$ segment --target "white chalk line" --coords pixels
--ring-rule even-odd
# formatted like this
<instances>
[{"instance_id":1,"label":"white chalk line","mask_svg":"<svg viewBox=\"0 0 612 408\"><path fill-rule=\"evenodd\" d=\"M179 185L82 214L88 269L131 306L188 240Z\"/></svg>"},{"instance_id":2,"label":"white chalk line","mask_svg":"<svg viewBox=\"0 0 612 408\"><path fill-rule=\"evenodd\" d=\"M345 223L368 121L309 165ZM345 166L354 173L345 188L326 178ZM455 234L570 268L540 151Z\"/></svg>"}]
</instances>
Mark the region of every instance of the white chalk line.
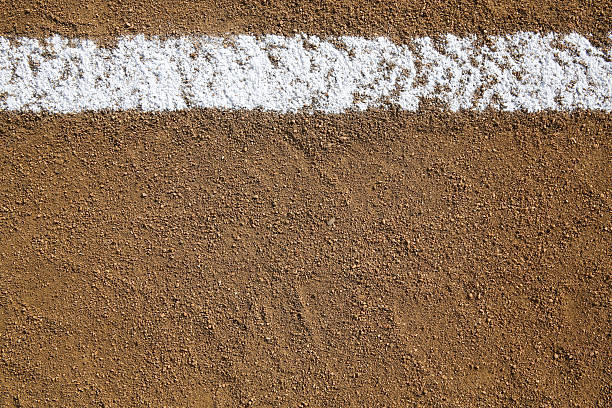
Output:
<instances>
[{"instance_id":1,"label":"white chalk line","mask_svg":"<svg viewBox=\"0 0 612 408\"><path fill-rule=\"evenodd\" d=\"M115 47L106 49L87 39L68 39L56 36L44 40L0 38L0 110L66 113L107 110L173 111L193 108L252 109L284 113L303 112L337 113L395 106L408 111L417 111L424 100L432 100L450 111L487 109L534 112L545 110L566 111L581 109L612 111L612 47L599 48L581 34L546 34L521 32L503 36L459 37L449 34L436 40L426 37L413 39L406 44L396 44L385 38L337 37L324 40L315 36L299 35L288 37L273 35L260 36L240 35L226 38L189 36L162 40L143 36L121 37Z\"/></svg>"}]
</instances>

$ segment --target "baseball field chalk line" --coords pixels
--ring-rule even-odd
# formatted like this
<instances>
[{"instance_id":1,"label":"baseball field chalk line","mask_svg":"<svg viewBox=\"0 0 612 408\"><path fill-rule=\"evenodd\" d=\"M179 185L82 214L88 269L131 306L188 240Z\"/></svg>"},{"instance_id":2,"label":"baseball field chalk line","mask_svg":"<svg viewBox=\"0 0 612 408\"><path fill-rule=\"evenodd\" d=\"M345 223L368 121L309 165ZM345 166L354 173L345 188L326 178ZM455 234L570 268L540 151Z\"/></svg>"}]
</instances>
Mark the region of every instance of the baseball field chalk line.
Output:
<instances>
[{"instance_id":1,"label":"baseball field chalk line","mask_svg":"<svg viewBox=\"0 0 612 408\"><path fill-rule=\"evenodd\" d=\"M193 108L254 109L284 113L301 112L335 113L397 106L402 110L416 111L424 100L432 100L449 111L486 109L535 112L544 110L567 111L578 109L612 111L612 46L596 47L587 37L575 33L567 34L520 32L503 36L459 37L448 34L436 40L426 37L413 39L404 44L396 44L385 38L370 39L346 36L322 39L315 36L239 35L229 37L189 36L168 39L146 38L142 35L120 38L113 48L100 47L93 41L85 39L68 39L56 36L43 40L25 38L15 39L0 38L0 110L66 113L106 110L137 110L152 111L181 110Z\"/></svg>"}]
</instances>

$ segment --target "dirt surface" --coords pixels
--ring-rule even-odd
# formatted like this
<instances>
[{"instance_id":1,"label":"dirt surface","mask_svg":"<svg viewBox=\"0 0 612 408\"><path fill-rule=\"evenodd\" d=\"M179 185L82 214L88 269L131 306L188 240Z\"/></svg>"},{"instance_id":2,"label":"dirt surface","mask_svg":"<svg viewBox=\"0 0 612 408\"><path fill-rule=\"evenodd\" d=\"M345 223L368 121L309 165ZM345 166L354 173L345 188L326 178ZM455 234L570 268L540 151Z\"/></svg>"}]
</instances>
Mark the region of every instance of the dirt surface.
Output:
<instances>
[{"instance_id":1,"label":"dirt surface","mask_svg":"<svg viewBox=\"0 0 612 408\"><path fill-rule=\"evenodd\" d=\"M386 407L611 407L612 398L612 117L603 113L552 114L448 113L427 109L415 114L391 111L322 116L206 111L156 114L106 113L61 116L0 113L0 406L15 407L237 407ZM291 2L165 1L83 1L0 1L0 35L44 37L53 33L110 41L119 34L284 33L387 35L398 41L417 35L446 33L501 33L520 30L602 33L610 31L612 4L608 1L431 1Z\"/></svg>"},{"instance_id":2,"label":"dirt surface","mask_svg":"<svg viewBox=\"0 0 612 408\"><path fill-rule=\"evenodd\" d=\"M44 37L57 33L70 37L90 37L104 42L113 40L117 35L142 33L156 35L249 33L254 34L291 34L298 32L320 35L344 35L387 36L399 42L411 37L444 33L469 34L501 34L520 30L592 33L606 37L612 23L612 1L606 0L587 1L583 0L426 0L409 1L401 0L370 0L350 1L346 0L300 1L173 0L155 1L131 0L118 1L96 0L88 1L64 0L0 0L0 35L15 36Z\"/></svg>"},{"instance_id":3,"label":"dirt surface","mask_svg":"<svg viewBox=\"0 0 612 408\"><path fill-rule=\"evenodd\" d=\"M612 122L607 114L462 114L373 112L359 115L315 116L195 111L177 114L0 115L0 396L3 406L220 406L500 406L605 407L611 405L612 231Z\"/></svg>"}]
</instances>

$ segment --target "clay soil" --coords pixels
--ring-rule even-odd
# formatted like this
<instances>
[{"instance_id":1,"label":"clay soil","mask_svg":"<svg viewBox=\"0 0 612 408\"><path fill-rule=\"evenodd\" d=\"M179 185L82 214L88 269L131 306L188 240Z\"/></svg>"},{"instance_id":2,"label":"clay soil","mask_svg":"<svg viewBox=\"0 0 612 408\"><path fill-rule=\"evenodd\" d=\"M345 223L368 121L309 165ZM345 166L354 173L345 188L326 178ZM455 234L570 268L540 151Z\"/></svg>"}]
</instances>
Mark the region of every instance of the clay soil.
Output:
<instances>
[{"instance_id":1,"label":"clay soil","mask_svg":"<svg viewBox=\"0 0 612 408\"><path fill-rule=\"evenodd\" d=\"M266 407L610 407L612 398L612 117L604 113L442 113L433 107L417 113L378 111L340 115L296 115L208 110L156 114L131 112L64 115L0 113L0 407L230 407L243 406ZM246 32L386 34L400 40L412 34L530 29L604 33L610 29L610 2L580 2L474 2L311 2L295 6L273 2L164 2L145 7L144 2L78 2L4 2L0 34L44 36L54 32L103 40L134 30L151 34Z\"/></svg>"},{"instance_id":2,"label":"clay soil","mask_svg":"<svg viewBox=\"0 0 612 408\"><path fill-rule=\"evenodd\" d=\"M605 38L611 29L612 15L612 1L608 0L391 0L319 0L315 1L247 0L112 0L0 0L0 34L11 36L45 37L56 33L70 37L88 37L103 42L113 41L119 35L140 34L170 36L199 33L210 34L280 34L291 35L298 32L323 36L336 35L387 36L398 42L414 36L446 34L501 34L522 30L545 32L577 32Z\"/></svg>"}]
</instances>

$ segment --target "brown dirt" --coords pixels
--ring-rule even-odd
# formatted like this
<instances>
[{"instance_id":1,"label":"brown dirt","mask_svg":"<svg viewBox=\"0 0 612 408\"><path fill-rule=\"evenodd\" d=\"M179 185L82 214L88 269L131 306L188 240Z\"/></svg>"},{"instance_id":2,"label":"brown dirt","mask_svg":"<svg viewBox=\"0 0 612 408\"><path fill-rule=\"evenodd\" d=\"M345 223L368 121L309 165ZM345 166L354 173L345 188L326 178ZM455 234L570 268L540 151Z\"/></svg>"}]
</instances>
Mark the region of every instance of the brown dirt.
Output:
<instances>
[{"instance_id":1,"label":"brown dirt","mask_svg":"<svg viewBox=\"0 0 612 408\"><path fill-rule=\"evenodd\" d=\"M157 114L107 113L62 116L0 113L0 407L154 406L183 407L267 406L612 407L612 117L602 113L551 114L449 114L427 109L416 114L393 112L319 116L207 111ZM46 36L52 33L96 38L104 42L119 34L241 33L384 34L398 40L421 34L557 30L601 34L610 30L612 2L556 1L301 2L169 1L165 2L47 1L0 1L0 35Z\"/></svg>"},{"instance_id":2,"label":"brown dirt","mask_svg":"<svg viewBox=\"0 0 612 408\"><path fill-rule=\"evenodd\" d=\"M0 395L6 406L301 406L506 406L603 407L611 404L612 232L612 123L608 114L487 115L377 112L340 116L273 115L197 111L171 114L1 115L0 184Z\"/></svg>"},{"instance_id":3,"label":"brown dirt","mask_svg":"<svg viewBox=\"0 0 612 408\"><path fill-rule=\"evenodd\" d=\"M612 2L608 0L587 1L583 0L426 0L362 0L358 1L338 0L309 1L237 0L172 0L156 1L130 0L118 1L96 0L87 1L65 0L0 0L0 35L41 37L57 33L71 37L92 37L104 42L121 34L141 33L163 35L202 33L206 34L245 33L259 34L264 33L292 34L297 31L312 34L358 35L373 36L385 35L398 41L418 35L429 35L449 32L459 34L482 33L504 33L521 30L593 33L597 35L609 32L612 20Z\"/></svg>"}]
</instances>

